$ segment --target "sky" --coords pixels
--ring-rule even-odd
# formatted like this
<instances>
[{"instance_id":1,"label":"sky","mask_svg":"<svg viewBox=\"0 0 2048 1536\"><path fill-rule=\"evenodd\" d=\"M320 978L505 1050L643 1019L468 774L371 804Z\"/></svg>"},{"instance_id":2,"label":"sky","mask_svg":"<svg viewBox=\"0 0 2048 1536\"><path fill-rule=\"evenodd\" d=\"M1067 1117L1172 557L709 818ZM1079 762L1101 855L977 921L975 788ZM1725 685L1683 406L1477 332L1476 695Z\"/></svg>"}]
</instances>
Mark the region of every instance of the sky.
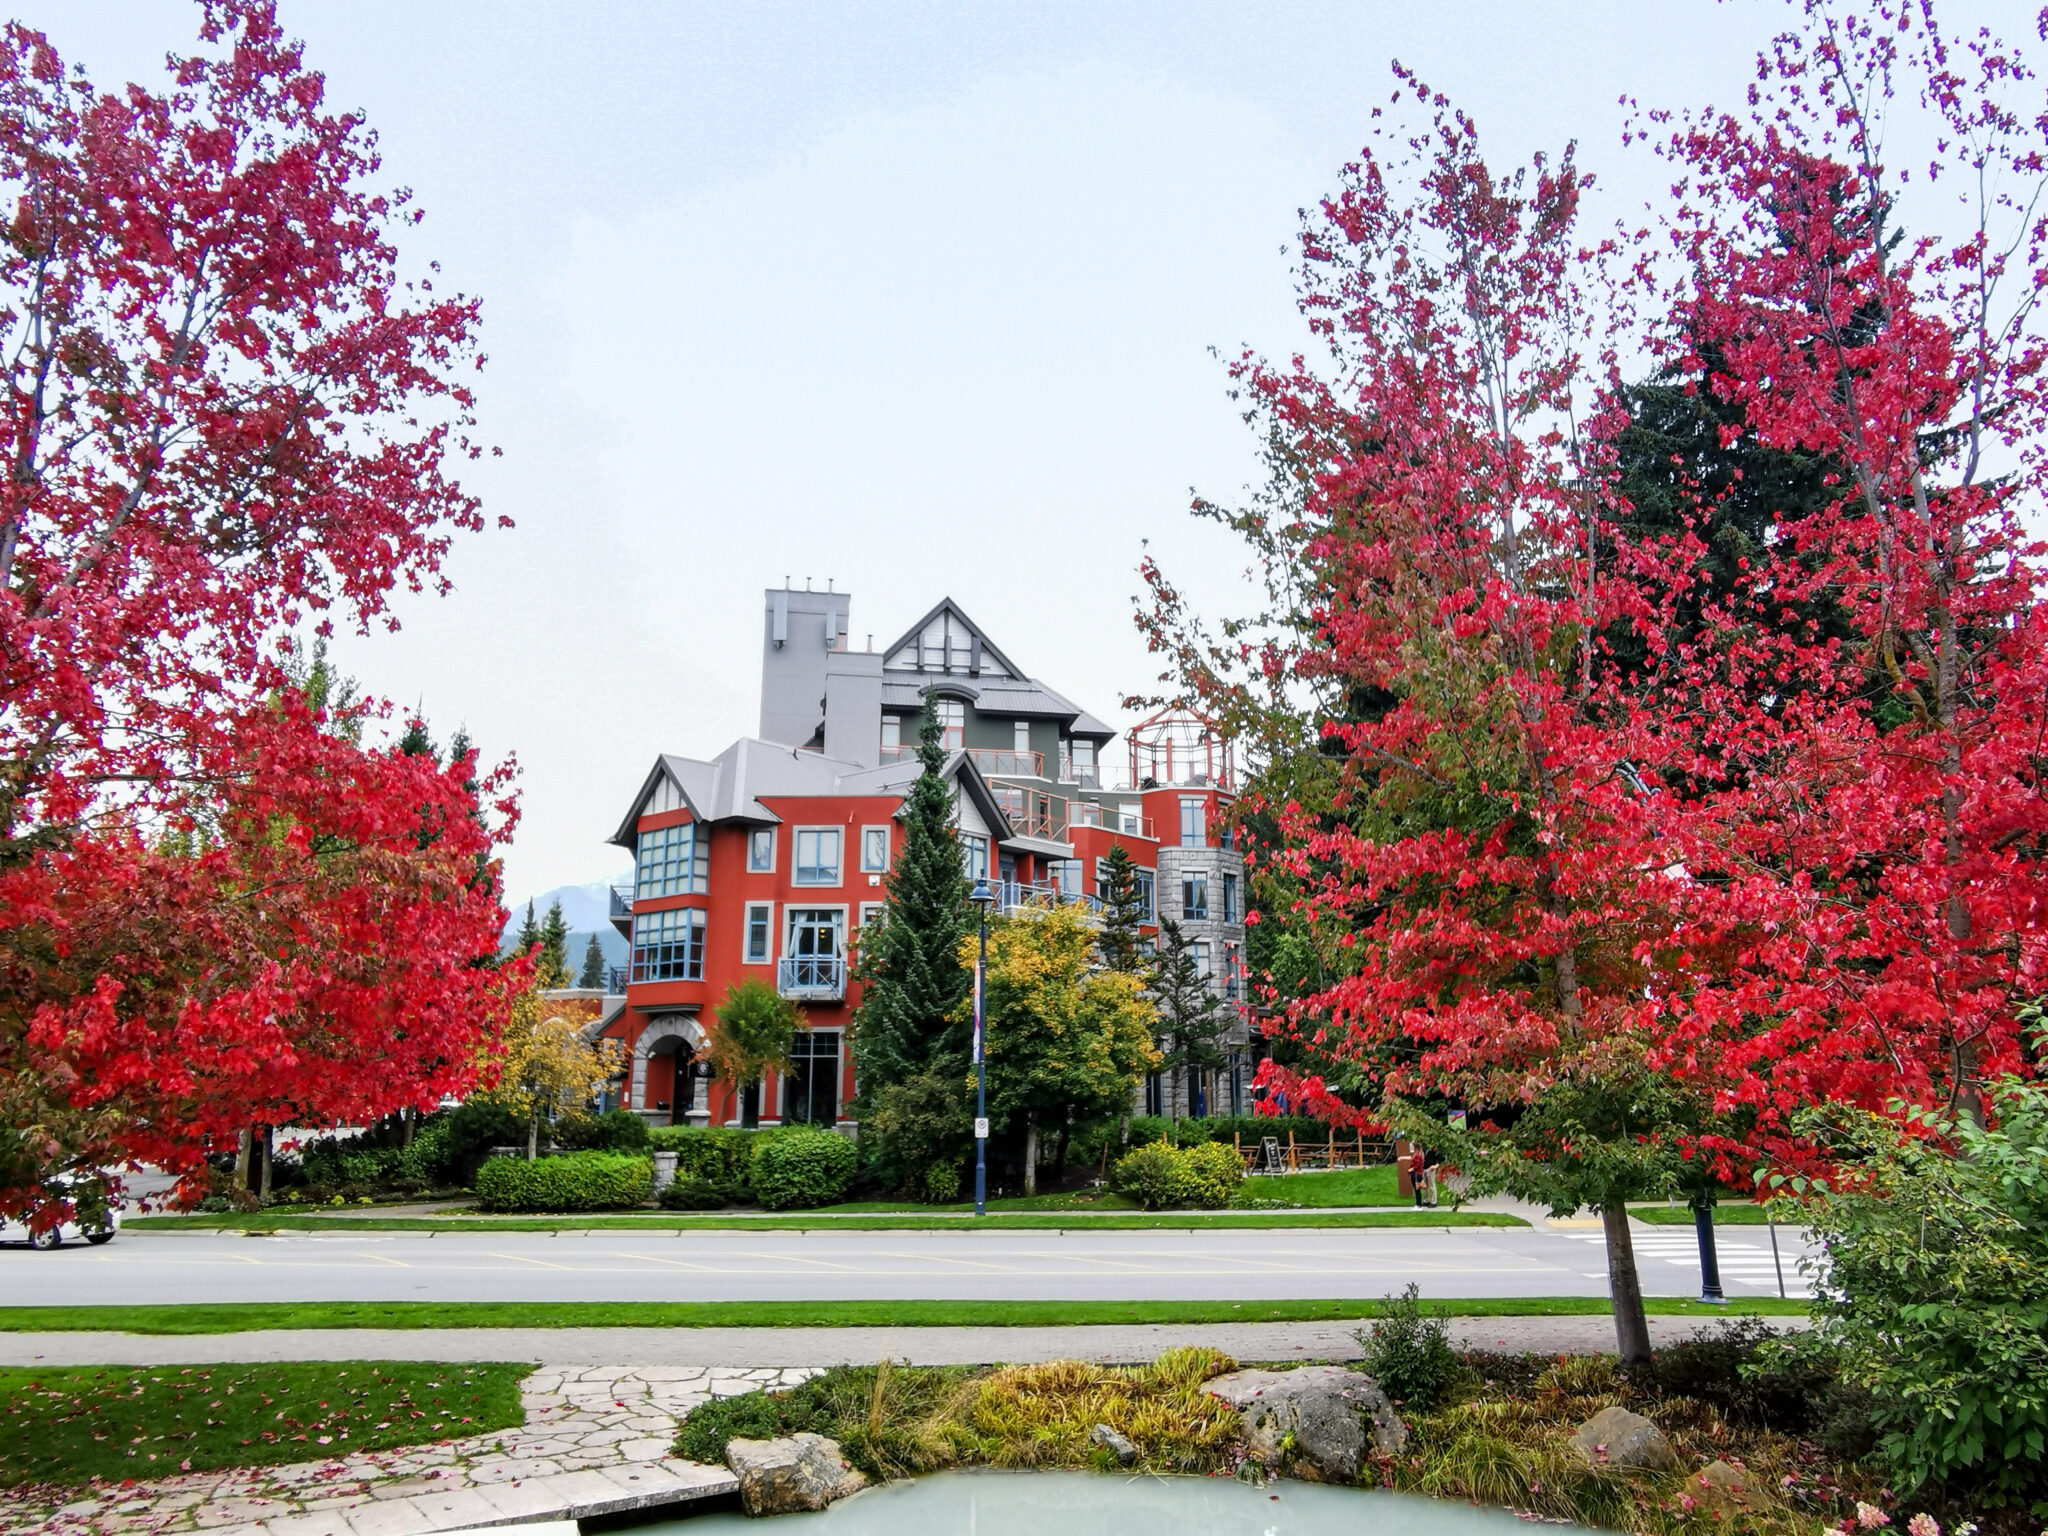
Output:
<instances>
[{"instance_id":1,"label":"sky","mask_svg":"<svg viewBox=\"0 0 2048 1536\"><path fill-rule=\"evenodd\" d=\"M1648 153L1621 146L1622 94L1677 108L1739 99L1757 46L1790 17L1768 0L1088 4L636 4L603 0L281 0L281 16L328 79L330 105L366 111L393 183L411 187L428 217L402 248L484 302L481 437L503 451L464 478L510 529L457 539L446 598L400 598L398 633L339 637L337 659L371 693L423 711L440 738L464 726L489 760L517 757L523 813L505 863L509 899L615 874L628 860L606 844L658 752L708 757L756 727L762 590L788 580L851 591L853 640L886 644L943 596L952 596L1022 666L1107 720L1157 676L1133 622L1138 560L1151 552L1204 612L1247 602L1243 553L1187 511L1192 494L1237 500L1257 474L1253 443L1228 395L1222 356L1299 347L1289 252L1299 210L1333 188L1402 60L1476 118L1492 154L1510 161L1573 141L1599 183L1589 228L1637 211L1667 180ZM40 0L17 11L100 83L161 83L164 53L191 45L197 9L172 0ZM1943 16L2031 38L2022 6L1947 6Z\"/></svg>"}]
</instances>

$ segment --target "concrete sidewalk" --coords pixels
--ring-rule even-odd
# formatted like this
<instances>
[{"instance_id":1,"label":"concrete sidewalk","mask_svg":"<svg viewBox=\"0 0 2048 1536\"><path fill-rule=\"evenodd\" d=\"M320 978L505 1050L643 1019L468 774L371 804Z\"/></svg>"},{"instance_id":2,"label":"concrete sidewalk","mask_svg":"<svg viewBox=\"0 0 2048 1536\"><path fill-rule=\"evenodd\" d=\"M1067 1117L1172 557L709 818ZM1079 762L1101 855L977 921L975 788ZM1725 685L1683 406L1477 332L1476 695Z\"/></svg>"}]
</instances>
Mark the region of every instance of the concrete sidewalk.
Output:
<instances>
[{"instance_id":1,"label":"concrete sidewalk","mask_svg":"<svg viewBox=\"0 0 2048 1536\"><path fill-rule=\"evenodd\" d=\"M164 1365L325 1360L533 1361L545 1365L807 1369L890 1360L917 1365L1009 1363L1072 1358L1119 1364L1149 1361L1170 1347L1204 1345L1244 1360L1350 1360L1360 1354L1355 1333L1364 1323L1254 1323L1225 1324L954 1328L517 1328L284 1330L171 1336L98 1333L0 1333L0 1365ZM1612 1351L1616 1342L1610 1316L1451 1318L1451 1335L1459 1347L1548 1354ZM1653 1315L1649 1320L1653 1342L1669 1344L1714 1326L1720 1319ZM1773 1327L1803 1327L1803 1318L1771 1318Z\"/></svg>"}]
</instances>

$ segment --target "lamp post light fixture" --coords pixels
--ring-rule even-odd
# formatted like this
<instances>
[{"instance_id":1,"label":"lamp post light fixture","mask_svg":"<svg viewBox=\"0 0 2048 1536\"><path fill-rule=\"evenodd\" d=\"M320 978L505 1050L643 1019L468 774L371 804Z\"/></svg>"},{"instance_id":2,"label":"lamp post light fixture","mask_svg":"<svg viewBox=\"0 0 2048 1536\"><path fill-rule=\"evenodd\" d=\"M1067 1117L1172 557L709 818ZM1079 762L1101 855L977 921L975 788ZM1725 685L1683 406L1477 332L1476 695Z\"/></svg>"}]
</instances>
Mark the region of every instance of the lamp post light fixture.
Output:
<instances>
[{"instance_id":1,"label":"lamp post light fixture","mask_svg":"<svg viewBox=\"0 0 2048 1536\"><path fill-rule=\"evenodd\" d=\"M974 1127L976 1147L975 1185L975 1213L978 1218L985 1215L986 1181L986 1144L989 1127L986 1105L985 1070L985 978L989 911L996 901L996 892L984 876L977 879L969 898L978 910L979 947L974 982L972 1058L976 1081L977 1103Z\"/></svg>"}]
</instances>

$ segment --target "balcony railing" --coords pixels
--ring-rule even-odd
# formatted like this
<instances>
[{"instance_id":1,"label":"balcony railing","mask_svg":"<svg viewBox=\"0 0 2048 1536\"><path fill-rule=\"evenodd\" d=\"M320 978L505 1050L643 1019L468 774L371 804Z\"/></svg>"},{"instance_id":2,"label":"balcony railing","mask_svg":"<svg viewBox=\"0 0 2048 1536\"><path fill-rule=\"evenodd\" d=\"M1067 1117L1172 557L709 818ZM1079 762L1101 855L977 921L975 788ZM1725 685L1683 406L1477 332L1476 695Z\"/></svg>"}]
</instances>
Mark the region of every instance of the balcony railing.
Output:
<instances>
[{"instance_id":1,"label":"balcony railing","mask_svg":"<svg viewBox=\"0 0 2048 1536\"><path fill-rule=\"evenodd\" d=\"M1014 785L991 784L991 791L1015 835L1055 840L1063 837L1066 829L1069 804L1065 797Z\"/></svg>"},{"instance_id":2,"label":"balcony railing","mask_svg":"<svg viewBox=\"0 0 2048 1536\"><path fill-rule=\"evenodd\" d=\"M1080 787L1098 789L1102 787L1102 776L1099 764L1091 763L1077 768L1071 756L1063 752L1060 758L1058 771L1060 782L1075 784Z\"/></svg>"},{"instance_id":3,"label":"balcony railing","mask_svg":"<svg viewBox=\"0 0 2048 1536\"><path fill-rule=\"evenodd\" d=\"M629 972L625 966L609 966L606 972L606 992L613 995L623 994L626 990Z\"/></svg>"},{"instance_id":4,"label":"balcony railing","mask_svg":"<svg viewBox=\"0 0 2048 1536\"><path fill-rule=\"evenodd\" d=\"M1070 804L1069 828L1094 827L1155 840L1154 820L1120 806L1078 801Z\"/></svg>"},{"instance_id":5,"label":"balcony railing","mask_svg":"<svg viewBox=\"0 0 2048 1536\"><path fill-rule=\"evenodd\" d=\"M1007 881L997 884L997 908L1003 915L1012 916L1032 910L1044 910L1060 906L1081 907L1092 913L1100 912L1103 904L1097 896L1082 892L1067 893L1051 882L1037 883Z\"/></svg>"},{"instance_id":6,"label":"balcony railing","mask_svg":"<svg viewBox=\"0 0 2048 1536\"><path fill-rule=\"evenodd\" d=\"M1044 778L1044 756L1038 752L980 748L972 748L969 752L978 767L985 776Z\"/></svg>"},{"instance_id":7,"label":"balcony railing","mask_svg":"<svg viewBox=\"0 0 2048 1536\"><path fill-rule=\"evenodd\" d=\"M845 997L847 964L844 956L785 956L778 962L777 991L784 998L811 1001L838 1001Z\"/></svg>"},{"instance_id":8,"label":"balcony railing","mask_svg":"<svg viewBox=\"0 0 2048 1536\"><path fill-rule=\"evenodd\" d=\"M635 884L630 878L616 883L609 891L609 917L615 929L630 940L632 924L632 909L635 896Z\"/></svg>"}]
</instances>

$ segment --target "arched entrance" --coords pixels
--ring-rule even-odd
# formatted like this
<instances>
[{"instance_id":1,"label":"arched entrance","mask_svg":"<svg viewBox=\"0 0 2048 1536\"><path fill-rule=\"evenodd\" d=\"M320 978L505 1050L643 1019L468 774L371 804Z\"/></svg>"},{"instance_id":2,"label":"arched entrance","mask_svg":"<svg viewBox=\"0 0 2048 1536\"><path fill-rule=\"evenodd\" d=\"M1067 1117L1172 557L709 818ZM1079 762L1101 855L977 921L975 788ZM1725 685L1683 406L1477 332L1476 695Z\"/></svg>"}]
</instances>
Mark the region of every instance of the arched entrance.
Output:
<instances>
[{"instance_id":1,"label":"arched entrance","mask_svg":"<svg viewBox=\"0 0 2048 1536\"><path fill-rule=\"evenodd\" d=\"M651 1017L636 1039L633 1050L629 1105L652 1123L704 1125L709 1117L705 1102L705 1075L698 1067L706 1037L692 1013L668 1013Z\"/></svg>"}]
</instances>

